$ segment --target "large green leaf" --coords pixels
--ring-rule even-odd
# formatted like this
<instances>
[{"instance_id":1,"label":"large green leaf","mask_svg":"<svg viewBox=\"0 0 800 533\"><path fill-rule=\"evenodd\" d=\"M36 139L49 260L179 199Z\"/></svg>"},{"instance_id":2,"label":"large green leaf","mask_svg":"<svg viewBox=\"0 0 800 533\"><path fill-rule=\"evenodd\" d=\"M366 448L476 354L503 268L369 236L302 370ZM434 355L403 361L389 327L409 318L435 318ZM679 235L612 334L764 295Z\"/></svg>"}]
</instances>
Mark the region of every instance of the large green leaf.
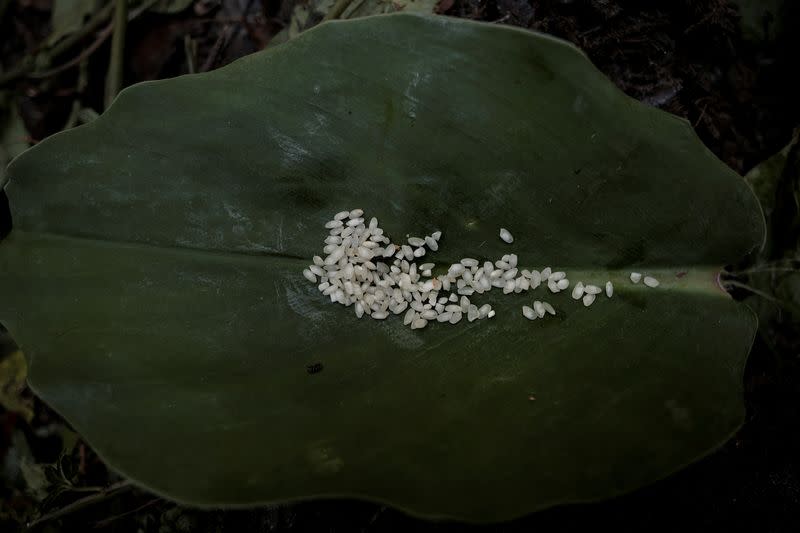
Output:
<instances>
[{"instance_id":1,"label":"large green leaf","mask_svg":"<svg viewBox=\"0 0 800 533\"><path fill-rule=\"evenodd\" d=\"M508 519L549 505L607 497L659 479L719 446L742 424L742 370L757 325L753 314L717 287L718 268L758 248L763 240L763 216L749 187L702 146L686 122L626 98L573 47L550 37L515 29L454 19L401 14L324 24L279 47L251 56L212 73L132 86L96 121L44 141L11 164L8 188L16 228L0 246L0 314L30 359L30 382L35 391L68 419L112 466L155 492L192 504L250 504L345 494L389 503L416 514L480 521ZM497 318L411 331L397 317L382 322L356 319L351 308L332 305L300 273L320 247L329 215L347 207L363 207L395 238L443 230L439 264L465 256L495 259L514 250L525 265L565 267L573 280L616 283L616 293L587 309L564 293L548 296L558 316L530 323L519 312L535 295L492 292L474 300L494 304ZM626 281L631 269L653 272L663 283L655 290ZM501 225L517 236L512 247L497 238ZM309 375L306 364L322 362L323 372Z\"/></svg>"}]
</instances>

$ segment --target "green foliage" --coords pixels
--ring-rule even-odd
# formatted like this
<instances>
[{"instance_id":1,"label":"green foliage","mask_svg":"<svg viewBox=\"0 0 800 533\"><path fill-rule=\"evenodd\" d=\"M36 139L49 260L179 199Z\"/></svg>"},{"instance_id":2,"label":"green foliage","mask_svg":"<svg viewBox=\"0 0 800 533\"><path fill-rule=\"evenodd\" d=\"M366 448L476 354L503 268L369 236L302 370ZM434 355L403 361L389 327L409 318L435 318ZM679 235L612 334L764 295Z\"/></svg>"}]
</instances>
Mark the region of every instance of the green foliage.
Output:
<instances>
[{"instance_id":1,"label":"green foliage","mask_svg":"<svg viewBox=\"0 0 800 533\"><path fill-rule=\"evenodd\" d=\"M741 18L741 25L744 36L755 41L771 41L784 30L783 16L785 11L786 0L735 0L734 3L738 5Z\"/></svg>"},{"instance_id":2,"label":"green foliage","mask_svg":"<svg viewBox=\"0 0 800 533\"><path fill-rule=\"evenodd\" d=\"M134 86L124 91L107 113L87 125L45 140L14 162L8 189L16 228L0 246L0 314L28 357L32 388L70 422L111 466L158 494L193 504L248 504L344 495L390 503L415 514L478 521L504 520L558 503L606 498L662 478L721 445L742 424L742 370L755 332L756 318L717 286L719 267L759 251L764 235L763 217L751 189L703 147L686 122L626 98L575 48L550 37L489 24L403 14L324 24L271 51L256 54L211 73ZM491 321L410 331L398 321L357 320L351 310L329 304L299 273L321 247L324 223L332 213L347 207L364 207L394 238L443 230L442 249L432 259L441 264L467 256L495 259L513 250L526 267L564 267L573 281L616 283L615 295L586 308L565 294L543 296L559 310L555 318L529 323L519 311L534 295L486 295L499 314ZM626 281L631 269L654 274L663 284L655 290ZM496 237L501 225L517 236L512 248ZM325 370L309 376L304 367L322 360Z\"/></svg>"},{"instance_id":3,"label":"green foliage","mask_svg":"<svg viewBox=\"0 0 800 533\"><path fill-rule=\"evenodd\" d=\"M346 5L340 16L334 18L351 19L366 16L398 12L432 14L439 0L354 0ZM336 4L340 4L341 0L310 0L306 2L299 2L294 6L289 24L286 29L277 34L272 41L273 45L295 37L303 31L312 27L322 21Z\"/></svg>"},{"instance_id":4,"label":"green foliage","mask_svg":"<svg viewBox=\"0 0 800 533\"><path fill-rule=\"evenodd\" d=\"M161 0L148 9L151 11L166 14L172 14L181 12L189 8L194 2L194 0Z\"/></svg>"},{"instance_id":5,"label":"green foliage","mask_svg":"<svg viewBox=\"0 0 800 533\"><path fill-rule=\"evenodd\" d=\"M91 15L102 7L105 2L101 0L54 0L51 18L51 33L48 39L49 44L53 45L65 37L81 29L86 21Z\"/></svg>"},{"instance_id":6,"label":"green foliage","mask_svg":"<svg viewBox=\"0 0 800 533\"><path fill-rule=\"evenodd\" d=\"M6 93L0 92L0 184L5 181L6 166L10 162L12 158L21 153L28 147L28 135L23 122L18 113L11 97Z\"/></svg>"}]
</instances>

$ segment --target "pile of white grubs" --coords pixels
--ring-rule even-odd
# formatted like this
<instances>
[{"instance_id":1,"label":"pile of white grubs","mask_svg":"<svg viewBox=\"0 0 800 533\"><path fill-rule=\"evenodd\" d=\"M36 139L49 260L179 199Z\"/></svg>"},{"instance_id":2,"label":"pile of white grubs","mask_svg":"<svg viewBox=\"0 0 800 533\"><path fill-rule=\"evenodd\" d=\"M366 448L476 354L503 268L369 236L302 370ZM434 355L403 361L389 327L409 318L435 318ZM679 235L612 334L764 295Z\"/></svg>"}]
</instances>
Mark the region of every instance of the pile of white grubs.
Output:
<instances>
[{"instance_id":1,"label":"pile of white grubs","mask_svg":"<svg viewBox=\"0 0 800 533\"><path fill-rule=\"evenodd\" d=\"M494 316L495 312L489 303L479 307L471 303L468 297L498 288L505 294L519 293L535 289L544 283L553 294L570 288L570 281L562 270L553 272L549 266L540 271L519 270L517 254L507 254L497 261L480 263L477 259L465 258L449 266L446 274L433 277L434 263L415 263L429 251L438 251L441 231L423 237L408 237L407 244L395 244L386 236L374 217L366 224L362 209L338 212L324 227L330 231L322 251L327 257L314 256L312 265L303 271L304 278L318 285L319 291L333 302L354 307L357 318L367 315L382 321L391 314L404 314L404 323L414 329L424 328L430 321L457 323L465 316L469 322ZM572 297L589 307L603 291L599 286L579 282L573 286ZM530 320L557 314L550 302L533 301L533 307L522 306L522 314ZM655 278L634 272L629 275L632 283L643 281L646 286L655 288L660 284ZM515 239L507 229L501 227L499 237L509 245ZM611 298L614 290L611 281L605 283L606 297Z\"/></svg>"}]
</instances>

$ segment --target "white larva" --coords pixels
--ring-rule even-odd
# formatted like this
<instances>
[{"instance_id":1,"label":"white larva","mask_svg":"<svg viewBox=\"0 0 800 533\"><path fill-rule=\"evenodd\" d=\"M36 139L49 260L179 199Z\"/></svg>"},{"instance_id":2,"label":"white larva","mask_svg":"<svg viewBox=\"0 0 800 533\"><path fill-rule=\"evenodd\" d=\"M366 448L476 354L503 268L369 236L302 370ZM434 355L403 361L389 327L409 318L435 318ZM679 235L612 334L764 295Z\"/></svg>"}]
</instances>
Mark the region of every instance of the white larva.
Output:
<instances>
[{"instance_id":1,"label":"white larva","mask_svg":"<svg viewBox=\"0 0 800 533\"><path fill-rule=\"evenodd\" d=\"M645 276L643 281L646 286L653 288L658 287L660 283L659 282L656 278L649 276Z\"/></svg>"},{"instance_id":2,"label":"white larva","mask_svg":"<svg viewBox=\"0 0 800 533\"><path fill-rule=\"evenodd\" d=\"M445 312L440 314L439 314L436 319L439 322L448 322L452 316L452 312Z\"/></svg>"},{"instance_id":3,"label":"white larva","mask_svg":"<svg viewBox=\"0 0 800 533\"><path fill-rule=\"evenodd\" d=\"M513 243L514 239L511 233L505 228L500 228L500 230L499 235L502 240L507 243Z\"/></svg>"},{"instance_id":4,"label":"white larva","mask_svg":"<svg viewBox=\"0 0 800 533\"><path fill-rule=\"evenodd\" d=\"M519 271L515 268L511 268L510 270L506 270L503 274L503 278L507 280L515 278L518 272Z\"/></svg>"},{"instance_id":5,"label":"white larva","mask_svg":"<svg viewBox=\"0 0 800 533\"><path fill-rule=\"evenodd\" d=\"M455 263L457 264L452 264L448 270L448 274L451 276L456 277L461 275L465 270L465 266L459 263Z\"/></svg>"},{"instance_id":6,"label":"white larva","mask_svg":"<svg viewBox=\"0 0 800 533\"><path fill-rule=\"evenodd\" d=\"M411 329L420 329L426 327L428 321L422 318L418 318L412 322Z\"/></svg>"},{"instance_id":7,"label":"white larva","mask_svg":"<svg viewBox=\"0 0 800 533\"><path fill-rule=\"evenodd\" d=\"M384 320L391 314L403 316L403 324L414 329L424 328L431 320L456 324L464 317L468 322L497 316L489 303L479 307L470 302L468 296L498 288L506 294L535 289L544 281L552 292L556 293L571 287L564 271L553 272L549 266L540 271L518 270L517 254L506 254L496 262L485 261L482 267L477 259L467 257L449 267L446 275L431 277L435 263L416 264L415 260L427 252L437 250L441 231L426 237L408 237L407 244L393 244L379 226L377 218L371 217L366 227L362 209L338 212L325 226L330 230L323 247L324 256L313 256L313 263L303 270L303 276L334 303L354 307L356 317L370 316L377 320ZM572 298L589 307L603 291L599 286L577 282L571 292ZM532 307L522 306L523 315L531 321L547 314L556 314L552 304L536 300ZM649 287L660 286L653 276L644 276L644 284ZM609 299L613 294L613 283L608 280L603 287ZM632 272L630 278L633 283L641 282L643 274Z\"/></svg>"},{"instance_id":8,"label":"white larva","mask_svg":"<svg viewBox=\"0 0 800 533\"><path fill-rule=\"evenodd\" d=\"M596 295L601 293L602 291L600 288L594 285L589 284L584 286L584 292L587 294Z\"/></svg>"},{"instance_id":9,"label":"white larva","mask_svg":"<svg viewBox=\"0 0 800 533\"><path fill-rule=\"evenodd\" d=\"M421 317L427 320L432 320L437 318L437 313L436 311L432 309L427 309L429 310L426 310L421 313Z\"/></svg>"},{"instance_id":10,"label":"white larva","mask_svg":"<svg viewBox=\"0 0 800 533\"><path fill-rule=\"evenodd\" d=\"M517 294L522 292L523 288L523 282L527 282L527 279L523 277L519 277L514 280L515 285L514 289L514 293Z\"/></svg>"},{"instance_id":11,"label":"white larva","mask_svg":"<svg viewBox=\"0 0 800 533\"><path fill-rule=\"evenodd\" d=\"M442 232L441 231L437 231L433 233L432 233L431 237L435 240L437 241L441 238L442 234Z\"/></svg>"},{"instance_id":12,"label":"white larva","mask_svg":"<svg viewBox=\"0 0 800 533\"><path fill-rule=\"evenodd\" d=\"M572 293L572 298L576 300L580 300L583 296L584 292L584 287L583 283L579 281L574 287Z\"/></svg>"},{"instance_id":13,"label":"white larva","mask_svg":"<svg viewBox=\"0 0 800 533\"><path fill-rule=\"evenodd\" d=\"M339 247L330 253L330 254L325 260L325 265L331 265L335 264L344 257L345 251L343 247Z\"/></svg>"}]
</instances>

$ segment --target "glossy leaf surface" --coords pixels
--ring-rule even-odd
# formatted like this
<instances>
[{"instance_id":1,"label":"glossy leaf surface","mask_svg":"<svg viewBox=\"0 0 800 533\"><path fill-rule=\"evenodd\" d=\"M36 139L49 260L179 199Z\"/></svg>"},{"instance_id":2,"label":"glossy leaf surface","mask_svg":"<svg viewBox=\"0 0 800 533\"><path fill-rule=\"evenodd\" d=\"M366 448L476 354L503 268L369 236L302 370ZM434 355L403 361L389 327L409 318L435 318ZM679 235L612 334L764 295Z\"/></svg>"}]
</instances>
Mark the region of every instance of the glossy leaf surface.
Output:
<instances>
[{"instance_id":1,"label":"glossy leaf surface","mask_svg":"<svg viewBox=\"0 0 800 533\"><path fill-rule=\"evenodd\" d=\"M488 24L403 14L324 24L285 44L211 73L143 84L125 90L102 118L38 144L11 164L8 188L15 229L0 245L0 315L30 360L30 381L36 392L66 417L112 466L154 491L194 505L247 504L340 495L383 501L419 515L487 522L512 518L550 505L608 497L659 479L720 446L743 421L742 371L757 324L752 312L731 300L716 284L718 268L760 247L765 226L757 201L746 184L705 149L685 122L624 97L576 48L550 37ZM473 301L495 305L495 319L410 331L397 316L383 322L356 319L351 309L331 304L300 274L327 235L322 226L334 212L356 206L377 217L394 240L442 229L441 250L430 258L441 265L468 256L491 260L514 251L524 266L564 268L573 282L615 283L615 296L584 308L568 292L503 295L497 289ZM551 301L557 316L530 323L519 310L535 298ZM628 282L631 270L654 274L662 283L656 290ZM517 239L509 246L498 238L499 227L509 228ZM309 376L306 364L322 362L323 371Z\"/></svg>"}]
</instances>

